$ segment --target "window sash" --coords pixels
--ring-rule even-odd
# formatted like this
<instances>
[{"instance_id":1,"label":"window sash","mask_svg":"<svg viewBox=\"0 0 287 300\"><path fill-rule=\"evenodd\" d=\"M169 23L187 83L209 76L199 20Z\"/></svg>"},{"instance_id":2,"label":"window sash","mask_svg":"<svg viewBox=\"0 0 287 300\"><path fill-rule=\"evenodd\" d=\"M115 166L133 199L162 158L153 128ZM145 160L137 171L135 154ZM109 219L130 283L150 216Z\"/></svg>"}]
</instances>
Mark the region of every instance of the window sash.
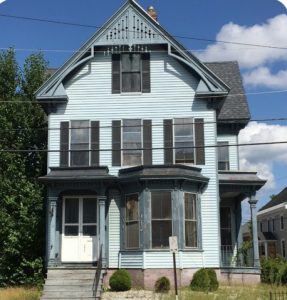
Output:
<instances>
[{"instance_id":1,"label":"window sash","mask_svg":"<svg viewBox=\"0 0 287 300\"><path fill-rule=\"evenodd\" d=\"M196 194L186 193L184 195L184 204L185 211L184 209L185 219L185 247L197 248L198 246L198 220L197 203Z\"/></svg>"},{"instance_id":2,"label":"window sash","mask_svg":"<svg viewBox=\"0 0 287 300\"><path fill-rule=\"evenodd\" d=\"M122 122L122 166L134 166L142 164L143 152L142 146L143 142L142 131L142 121L139 119L124 119Z\"/></svg>"},{"instance_id":3,"label":"window sash","mask_svg":"<svg viewBox=\"0 0 287 300\"><path fill-rule=\"evenodd\" d=\"M78 121L71 121L70 124L71 129L70 130L70 166L88 166L90 163L90 122L86 120L82 120Z\"/></svg>"},{"instance_id":4,"label":"window sash","mask_svg":"<svg viewBox=\"0 0 287 300\"><path fill-rule=\"evenodd\" d=\"M219 146L218 149L218 169L221 170L229 170L230 168L229 150L229 146L228 148L229 143L227 142L218 142L217 145Z\"/></svg>"},{"instance_id":5,"label":"window sash","mask_svg":"<svg viewBox=\"0 0 287 300\"><path fill-rule=\"evenodd\" d=\"M194 133L193 118L177 118L175 119L174 120L173 128L174 134L174 159L175 163L193 163L195 162L194 139Z\"/></svg>"},{"instance_id":6,"label":"window sash","mask_svg":"<svg viewBox=\"0 0 287 300\"><path fill-rule=\"evenodd\" d=\"M121 91L125 93L132 92L141 92L142 90L142 80L141 59L141 55L136 53L127 53L121 55Z\"/></svg>"},{"instance_id":7,"label":"window sash","mask_svg":"<svg viewBox=\"0 0 287 300\"><path fill-rule=\"evenodd\" d=\"M151 216L152 238L152 248L160 249L169 247L169 237L172 236L172 205L171 192L163 191L152 191L151 194Z\"/></svg>"},{"instance_id":8,"label":"window sash","mask_svg":"<svg viewBox=\"0 0 287 300\"><path fill-rule=\"evenodd\" d=\"M139 207L138 194L136 194L126 195L125 206L125 248L128 249L135 249L139 248Z\"/></svg>"}]
</instances>

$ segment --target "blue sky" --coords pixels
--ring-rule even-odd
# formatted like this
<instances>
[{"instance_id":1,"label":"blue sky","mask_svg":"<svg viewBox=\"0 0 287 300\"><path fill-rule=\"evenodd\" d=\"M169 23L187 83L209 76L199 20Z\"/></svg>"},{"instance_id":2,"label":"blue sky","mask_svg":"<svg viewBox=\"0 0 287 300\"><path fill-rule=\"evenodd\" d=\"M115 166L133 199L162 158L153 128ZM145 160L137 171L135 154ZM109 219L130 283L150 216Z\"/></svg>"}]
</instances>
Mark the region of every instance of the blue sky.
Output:
<instances>
[{"instance_id":1,"label":"blue sky","mask_svg":"<svg viewBox=\"0 0 287 300\"><path fill-rule=\"evenodd\" d=\"M287 11L278 0L252 0L248 1L228 0L180 0L176 1L156 0L138 0L139 4L145 8L152 4L158 12L160 24L173 35L208 39L212 40L221 39L246 43L254 43L274 46L287 47ZM247 93L270 92L269 94L253 95L247 95L253 120L257 119L287 117L286 92L280 93L272 93L278 91L287 90L287 50L262 48L236 45L227 45L214 42L206 42L189 39L179 39L188 49L192 49L202 60L239 60ZM77 49L94 33L95 29L5 18L0 16L0 48L13 47L17 49L43 49L46 57L49 61L51 67L58 67L68 58L72 51ZM0 14L7 14L91 25L101 26L125 0L84 0L80 1L72 0L6 0L0 7ZM269 195L277 193L287 184L287 146L274 146L270 147L246 148L242 150L242 163L245 168L258 168L259 173L269 179L267 187L259 194L260 200L260 205L267 201ZM262 141L287 140L287 122L274 122L272 123L252 123L241 135L241 141ZM32 52L26 51L17 51L17 56L20 62Z\"/></svg>"}]
</instances>

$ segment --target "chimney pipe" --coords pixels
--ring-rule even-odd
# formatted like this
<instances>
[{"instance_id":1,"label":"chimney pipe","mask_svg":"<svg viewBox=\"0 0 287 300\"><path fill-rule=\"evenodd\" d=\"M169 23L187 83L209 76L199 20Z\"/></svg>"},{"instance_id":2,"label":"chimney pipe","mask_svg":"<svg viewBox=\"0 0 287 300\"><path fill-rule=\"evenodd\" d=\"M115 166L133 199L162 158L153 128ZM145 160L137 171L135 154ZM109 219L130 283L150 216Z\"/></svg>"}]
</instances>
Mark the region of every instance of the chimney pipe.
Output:
<instances>
[{"instance_id":1,"label":"chimney pipe","mask_svg":"<svg viewBox=\"0 0 287 300\"><path fill-rule=\"evenodd\" d=\"M158 16L156 11L154 7L153 6L149 6L147 10L148 13L150 17L151 17L156 21L158 21Z\"/></svg>"}]
</instances>

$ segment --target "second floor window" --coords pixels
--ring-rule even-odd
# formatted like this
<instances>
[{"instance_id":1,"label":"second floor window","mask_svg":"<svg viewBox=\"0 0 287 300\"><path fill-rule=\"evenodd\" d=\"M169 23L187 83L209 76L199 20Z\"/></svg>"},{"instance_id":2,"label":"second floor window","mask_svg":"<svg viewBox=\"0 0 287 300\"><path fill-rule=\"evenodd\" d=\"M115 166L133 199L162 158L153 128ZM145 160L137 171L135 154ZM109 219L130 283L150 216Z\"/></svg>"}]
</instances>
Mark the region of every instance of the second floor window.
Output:
<instances>
[{"instance_id":1,"label":"second floor window","mask_svg":"<svg viewBox=\"0 0 287 300\"><path fill-rule=\"evenodd\" d=\"M175 150L174 154L175 158L175 163L194 163L194 144L193 123L193 119L191 118L180 118L174 120L174 144Z\"/></svg>"},{"instance_id":2,"label":"second floor window","mask_svg":"<svg viewBox=\"0 0 287 300\"><path fill-rule=\"evenodd\" d=\"M89 121L71 121L70 138L70 166L85 166L89 165L89 131L90 133L89 125L90 127Z\"/></svg>"},{"instance_id":3,"label":"second floor window","mask_svg":"<svg viewBox=\"0 0 287 300\"><path fill-rule=\"evenodd\" d=\"M218 170L228 170L230 169L229 156L229 151L228 142L218 142Z\"/></svg>"},{"instance_id":4,"label":"second floor window","mask_svg":"<svg viewBox=\"0 0 287 300\"><path fill-rule=\"evenodd\" d=\"M99 127L100 125L99 121L79 120L75 120L71 121L67 121L61 122L60 127L60 167L76 167L97 166L99 165L100 151L100 137L99 135L100 131Z\"/></svg>"},{"instance_id":5,"label":"second floor window","mask_svg":"<svg viewBox=\"0 0 287 300\"><path fill-rule=\"evenodd\" d=\"M122 121L122 165L125 166L132 166L141 165L142 163L142 129L141 120L137 119L128 119Z\"/></svg>"}]
</instances>

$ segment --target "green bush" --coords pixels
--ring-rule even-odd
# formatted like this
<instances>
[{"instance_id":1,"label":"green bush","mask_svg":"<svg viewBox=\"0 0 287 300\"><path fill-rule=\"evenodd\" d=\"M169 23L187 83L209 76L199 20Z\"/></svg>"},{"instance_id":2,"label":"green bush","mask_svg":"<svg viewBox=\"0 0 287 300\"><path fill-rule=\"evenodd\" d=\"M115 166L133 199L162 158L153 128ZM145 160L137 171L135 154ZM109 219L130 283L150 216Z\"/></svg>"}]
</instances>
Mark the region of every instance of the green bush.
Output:
<instances>
[{"instance_id":1,"label":"green bush","mask_svg":"<svg viewBox=\"0 0 287 300\"><path fill-rule=\"evenodd\" d=\"M265 259L265 258L261 260L261 269L262 267L261 274L261 280L263 283L279 285L287 283L287 262L284 258L280 257L275 257L277 258L271 258Z\"/></svg>"},{"instance_id":2,"label":"green bush","mask_svg":"<svg viewBox=\"0 0 287 300\"><path fill-rule=\"evenodd\" d=\"M217 290L219 285L215 271L211 269L208 269L202 268L195 273L191 282L190 287L193 291L199 291L208 292L215 291Z\"/></svg>"},{"instance_id":3,"label":"green bush","mask_svg":"<svg viewBox=\"0 0 287 300\"><path fill-rule=\"evenodd\" d=\"M129 273L125 270L124 269L120 269L115 272L112 275L109 281L109 285L110 285L112 291L127 291L131 289L131 277Z\"/></svg>"},{"instance_id":4,"label":"green bush","mask_svg":"<svg viewBox=\"0 0 287 300\"><path fill-rule=\"evenodd\" d=\"M158 293L168 293L170 289L170 282L168 278L164 276L162 277L161 277L156 281L155 286L155 292Z\"/></svg>"}]
</instances>

